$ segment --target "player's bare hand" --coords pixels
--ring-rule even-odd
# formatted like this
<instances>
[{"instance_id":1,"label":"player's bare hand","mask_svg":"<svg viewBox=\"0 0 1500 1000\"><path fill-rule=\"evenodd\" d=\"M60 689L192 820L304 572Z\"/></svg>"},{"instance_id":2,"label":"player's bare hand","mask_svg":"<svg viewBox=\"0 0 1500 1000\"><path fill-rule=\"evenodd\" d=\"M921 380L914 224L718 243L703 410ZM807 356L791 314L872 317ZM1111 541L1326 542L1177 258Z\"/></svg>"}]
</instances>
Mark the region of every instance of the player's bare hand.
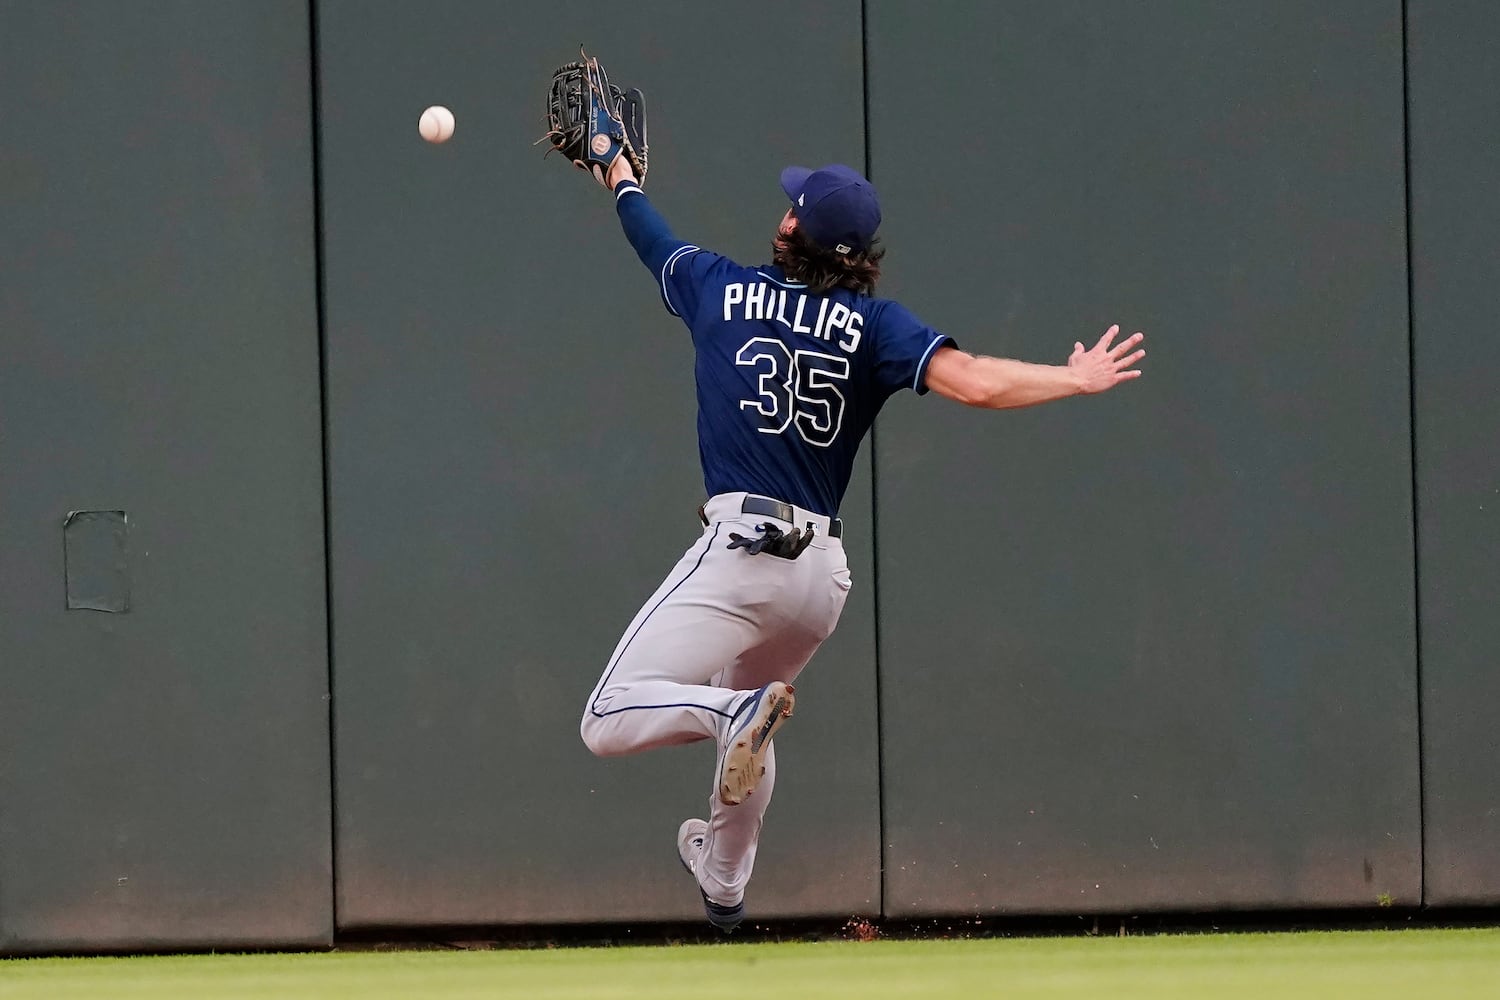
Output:
<instances>
[{"instance_id":1,"label":"player's bare hand","mask_svg":"<svg viewBox=\"0 0 1500 1000\"><path fill-rule=\"evenodd\" d=\"M608 189L613 191L618 183L623 180L629 180L639 183L628 157L623 154L618 155L610 166L606 180Z\"/></svg>"},{"instance_id":2,"label":"player's bare hand","mask_svg":"<svg viewBox=\"0 0 1500 1000\"><path fill-rule=\"evenodd\" d=\"M1144 334L1137 332L1116 345L1112 343L1121 331L1118 325L1112 325L1102 336L1093 348L1086 350L1081 342L1075 343L1074 351L1068 360L1068 365L1078 382L1081 393L1096 393L1105 391L1124 381L1139 377L1143 373L1134 367L1145 355L1145 350L1136 348L1143 342Z\"/></svg>"}]
</instances>

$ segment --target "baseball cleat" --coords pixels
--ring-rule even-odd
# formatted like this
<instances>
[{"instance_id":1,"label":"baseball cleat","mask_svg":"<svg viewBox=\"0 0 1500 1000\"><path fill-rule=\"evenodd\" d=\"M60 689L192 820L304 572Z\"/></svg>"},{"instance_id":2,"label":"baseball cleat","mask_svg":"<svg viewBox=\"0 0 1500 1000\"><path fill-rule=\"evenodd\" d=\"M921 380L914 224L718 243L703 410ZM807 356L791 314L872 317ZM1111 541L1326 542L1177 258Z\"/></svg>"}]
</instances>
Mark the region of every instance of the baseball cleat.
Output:
<instances>
[{"instance_id":1,"label":"baseball cleat","mask_svg":"<svg viewBox=\"0 0 1500 1000\"><path fill-rule=\"evenodd\" d=\"M702 819L692 818L683 822L679 828L677 839L678 858L684 869L695 876L695 862L704 846L708 829L708 823Z\"/></svg>"},{"instance_id":2,"label":"baseball cleat","mask_svg":"<svg viewBox=\"0 0 1500 1000\"><path fill-rule=\"evenodd\" d=\"M733 724L720 767L718 790L720 802L730 806L739 805L753 792L765 771L763 760L764 752L775 733L792 713L795 701L794 688L785 682L774 681L758 690L741 708L741 719Z\"/></svg>"},{"instance_id":3,"label":"baseball cleat","mask_svg":"<svg viewBox=\"0 0 1500 1000\"><path fill-rule=\"evenodd\" d=\"M695 864L703 849L709 825L704 820L693 818L683 822L679 828L677 839L678 858L684 869L696 879ZM710 900L700 886L700 893L705 909L705 915L711 924L725 933L730 933L742 922L744 915L743 901L730 907Z\"/></svg>"},{"instance_id":4,"label":"baseball cleat","mask_svg":"<svg viewBox=\"0 0 1500 1000\"><path fill-rule=\"evenodd\" d=\"M732 906L726 906L713 902L700 889L708 921L715 927L726 934L732 933L743 920L745 913L743 902Z\"/></svg>"}]
</instances>

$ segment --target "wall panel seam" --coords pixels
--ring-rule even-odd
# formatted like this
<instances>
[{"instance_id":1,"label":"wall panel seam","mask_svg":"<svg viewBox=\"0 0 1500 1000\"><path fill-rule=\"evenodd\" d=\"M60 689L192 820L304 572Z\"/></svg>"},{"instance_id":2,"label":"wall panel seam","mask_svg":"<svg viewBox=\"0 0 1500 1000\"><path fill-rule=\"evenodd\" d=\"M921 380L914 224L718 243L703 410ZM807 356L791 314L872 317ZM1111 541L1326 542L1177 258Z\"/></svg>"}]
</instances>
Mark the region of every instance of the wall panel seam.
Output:
<instances>
[{"instance_id":1,"label":"wall panel seam","mask_svg":"<svg viewBox=\"0 0 1500 1000\"><path fill-rule=\"evenodd\" d=\"M335 937L338 930L338 842L337 751L335 734L334 687L334 623L331 496L330 481L330 420L328 400L328 345L326 315L325 255L321 149L321 75L320 70L318 0L308 0L310 103L312 149L313 219L316 318L318 342L321 467L323 512L323 543L325 634L327 675L326 684L329 768L330 904L330 926Z\"/></svg>"},{"instance_id":2,"label":"wall panel seam","mask_svg":"<svg viewBox=\"0 0 1500 1000\"><path fill-rule=\"evenodd\" d=\"M1418 906L1426 906L1427 859L1426 840L1426 781L1422 673L1421 569L1417 424L1417 371L1412 226L1412 193L1410 55L1408 0L1401 1L1402 128L1405 258L1407 311L1409 450L1411 506L1413 629L1415 680L1415 701L1418 769L1417 782L1419 877Z\"/></svg>"},{"instance_id":3,"label":"wall panel seam","mask_svg":"<svg viewBox=\"0 0 1500 1000\"><path fill-rule=\"evenodd\" d=\"M882 621L880 545L878 425L872 424L869 434L869 449L871 465L871 527L869 535L871 549L873 617L873 632L877 790L877 822L879 838L878 863L878 892L877 913L886 916L887 833L882 676ZM865 176L873 181L870 133L870 98L868 0L860 0L860 8L863 164Z\"/></svg>"}]
</instances>

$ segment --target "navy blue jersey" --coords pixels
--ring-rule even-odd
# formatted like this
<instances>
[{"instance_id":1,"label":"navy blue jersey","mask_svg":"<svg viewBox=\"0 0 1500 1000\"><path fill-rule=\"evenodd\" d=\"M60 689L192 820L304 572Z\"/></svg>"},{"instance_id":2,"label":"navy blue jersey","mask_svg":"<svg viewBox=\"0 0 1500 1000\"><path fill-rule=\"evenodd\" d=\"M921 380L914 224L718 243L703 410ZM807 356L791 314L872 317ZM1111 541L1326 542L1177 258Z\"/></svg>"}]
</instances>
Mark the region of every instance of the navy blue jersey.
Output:
<instances>
[{"instance_id":1,"label":"navy blue jersey","mask_svg":"<svg viewBox=\"0 0 1500 1000\"><path fill-rule=\"evenodd\" d=\"M656 280L665 307L687 325L694 341L700 455L707 494L744 491L779 499L827 516L836 516L860 444L886 399L905 387L924 394L926 367L936 349L952 340L920 322L900 304L839 289L816 296L772 266L745 266L675 238L639 188L627 182L617 189L617 207L627 235Z\"/></svg>"}]
</instances>

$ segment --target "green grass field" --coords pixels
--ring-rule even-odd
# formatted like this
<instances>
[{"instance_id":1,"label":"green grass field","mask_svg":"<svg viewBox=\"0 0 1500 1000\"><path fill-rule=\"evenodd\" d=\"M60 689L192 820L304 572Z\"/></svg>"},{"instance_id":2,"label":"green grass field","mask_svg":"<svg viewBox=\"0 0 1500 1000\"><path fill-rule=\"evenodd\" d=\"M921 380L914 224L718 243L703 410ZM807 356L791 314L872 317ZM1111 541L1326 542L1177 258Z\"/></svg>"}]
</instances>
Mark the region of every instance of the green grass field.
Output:
<instances>
[{"instance_id":1,"label":"green grass field","mask_svg":"<svg viewBox=\"0 0 1500 1000\"><path fill-rule=\"evenodd\" d=\"M524 950L371 952L316 954L0 960L0 996L8 1000L91 998L346 998L467 998L711 1000L718 997L799 998L1219 998L1294 1000L1298 998L1487 998L1500 997L1500 929L1151 936L1120 938L1028 938L979 940L776 943Z\"/></svg>"}]
</instances>

